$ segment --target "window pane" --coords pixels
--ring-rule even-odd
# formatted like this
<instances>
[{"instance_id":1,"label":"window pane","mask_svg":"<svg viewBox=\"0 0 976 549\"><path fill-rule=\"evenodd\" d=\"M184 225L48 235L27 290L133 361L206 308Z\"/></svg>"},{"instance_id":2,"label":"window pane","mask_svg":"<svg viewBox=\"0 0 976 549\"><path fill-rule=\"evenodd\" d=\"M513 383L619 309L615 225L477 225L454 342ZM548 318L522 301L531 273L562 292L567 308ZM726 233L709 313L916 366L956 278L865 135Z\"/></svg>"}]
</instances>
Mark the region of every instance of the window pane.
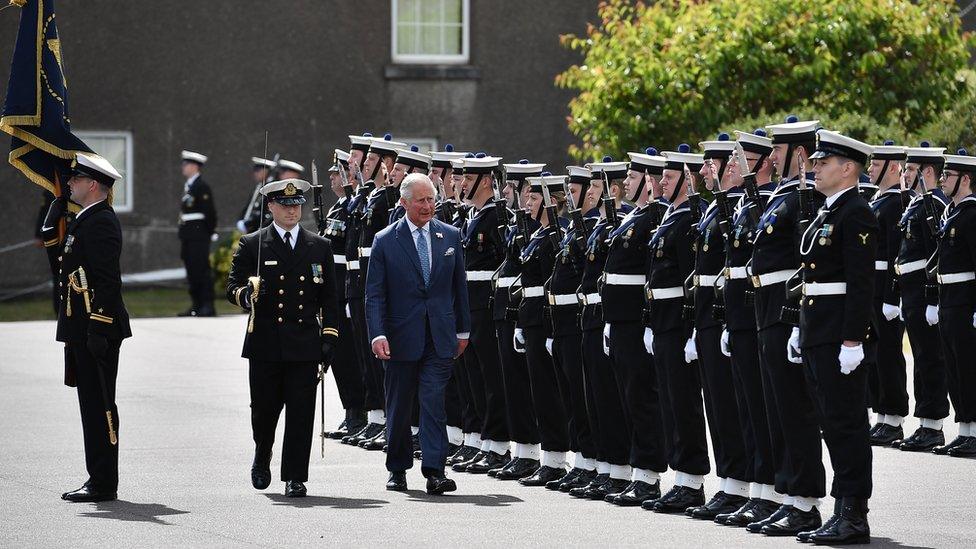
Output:
<instances>
[{"instance_id":1,"label":"window pane","mask_svg":"<svg viewBox=\"0 0 976 549\"><path fill-rule=\"evenodd\" d=\"M421 47L419 53L436 55L442 53L441 48L440 28L437 26L430 25L421 27Z\"/></svg>"},{"instance_id":2,"label":"window pane","mask_svg":"<svg viewBox=\"0 0 976 549\"><path fill-rule=\"evenodd\" d=\"M446 23L462 23L462 0L441 0L444 6L442 20Z\"/></svg>"},{"instance_id":3,"label":"window pane","mask_svg":"<svg viewBox=\"0 0 976 549\"><path fill-rule=\"evenodd\" d=\"M410 25L405 25L401 24L397 26L397 52L401 54L411 54L418 53L415 49L415 40L417 29L417 27Z\"/></svg>"},{"instance_id":4,"label":"window pane","mask_svg":"<svg viewBox=\"0 0 976 549\"><path fill-rule=\"evenodd\" d=\"M462 29L460 25L448 25L443 29L444 43L444 54L459 55L463 53L462 38Z\"/></svg>"},{"instance_id":5,"label":"window pane","mask_svg":"<svg viewBox=\"0 0 976 549\"><path fill-rule=\"evenodd\" d=\"M421 11L421 21L427 23L439 23L441 19L441 14L442 10L441 5L442 0L420 0L422 8Z\"/></svg>"},{"instance_id":6,"label":"window pane","mask_svg":"<svg viewBox=\"0 0 976 549\"><path fill-rule=\"evenodd\" d=\"M115 167L123 177L113 185L113 204L119 211L130 211L132 207L131 199L128 195L129 178L128 167L131 159L127 158L127 136L123 134L114 135L101 133L96 133L88 135L83 130L75 133L97 154L103 157Z\"/></svg>"},{"instance_id":7,"label":"window pane","mask_svg":"<svg viewBox=\"0 0 976 549\"><path fill-rule=\"evenodd\" d=\"M418 9L420 0L396 0L397 4L397 23L413 22L416 21Z\"/></svg>"}]
</instances>

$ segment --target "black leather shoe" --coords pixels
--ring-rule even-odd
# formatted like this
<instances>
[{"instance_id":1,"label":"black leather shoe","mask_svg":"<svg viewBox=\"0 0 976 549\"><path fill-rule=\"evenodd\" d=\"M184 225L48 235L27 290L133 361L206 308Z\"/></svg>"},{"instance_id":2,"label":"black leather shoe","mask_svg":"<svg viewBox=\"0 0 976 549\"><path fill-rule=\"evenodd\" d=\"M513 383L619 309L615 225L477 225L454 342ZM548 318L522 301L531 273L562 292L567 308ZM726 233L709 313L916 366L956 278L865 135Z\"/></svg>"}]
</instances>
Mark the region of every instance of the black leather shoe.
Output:
<instances>
[{"instance_id":1,"label":"black leather shoe","mask_svg":"<svg viewBox=\"0 0 976 549\"><path fill-rule=\"evenodd\" d=\"M518 480L529 476L539 469L540 465L538 460L526 458L516 458L510 462L508 466L497 473L495 478L499 480Z\"/></svg>"},{"instance_id":2,"label":"black leather shoe","mask_svg":"<svg viewBox=\"0 0 976 549\"><path fill-rule=\"evenodd\" d=\"M583 470L580 474L570 481L563 481L558 486L558 490L565 493L575 488L588 486L597 475L596 470Z\"/></svg>"},{"instance_id":3,"label":"black leather shoe","mask_svg":"<svg viewBox=\"0 0 976 549\"><path fill-rule=\"evenodd\" d=\"M595 488L608 482L609 480L609 474L605 473L601 473L596 475L588 485L570 489L568 493L574 497L587 498L586 494L588 490Z\"/></svg>"},{"instance_id":4,"label":"black leather shoe","mask_svg":"<svg viewBox=\"0 0 976 549\"><path fill-rule=\"evenodd\" d=\"M325 433L325 436L330 439L341 439L349 434L348 424L348 420L344 419L336 429Z\"/></svg>"},{"instance_id":5,"label":"black leather shoe","mask_svg":"<svg viewBox=\"0 0 976 549\"><path fill-rule=\"evenodd\" d=\"M488 476L493 478L497 477L497 474L513 465L513 463L519 458L512 457L503 464L503 465L492 468L487 473Z\"/></svg>"},{"instance_id":6,"label":"black leather shoe","mask_svg":"<svg viewBox=\"0 0 976 549\"><path fill-rule=\"evenodd\" d=\"M341 443L356 446L363 440L370 439L374 437L381 431L385 430L385 426L381 424L371 423L367 423L362 429L341 439Z\"/></svg>"},{"instance_id":7,"label":"black leather shoe","mask_svg":"<svg viewBox=\"0 0 976 549\"><path fill-rule=\"evenodd\" d=\"M305 497L307 494L307 490L303 482L299 481L287 481L284 495L287 497Z\"/></svg>"},{"instance_id":8,"label":"black leather shoe","mask_svg":"<svg viewBox=\"0 0 976 549\"><path fill-rule=\"evenodd\" d=\"M62 494L61 498L66 501L73 502L91 502L112 501L117 499L117 492L114 490L101 490L93 486L87 481L82 487L76 490L68 492Z\"/></svg>"},{"instance_id":9,"label":"black leather shoe","mask_svg":"<svg viewBox=\"0 0 976 549\"><path fill-rule=\"evenodd\" d=\"M969 458L976 457L976 437L971 436L967 436L963 442L947 450L947 455L954 457L960 457Z\"/></svg>"},{"instance_id":10,"label":"black leather shoe","mask_svg":"<svg viewBox=\"0 0 976 549\"><path fill-rule=\"evenodd\" d=\"M452 470L459 472L465 472L468 466L478 462L485 457L488 452L479 451L472 455L468 460L457 462L452 466Z\"/></svg>"},{"instance_id":11,"label":"black leather shoe","mask_svg":"<svg viewBox=\"0 0 976 549\"><path fill-rule=\"evenodd\" d=\"M751 533L761 533L762 528L777 521L781 518L789 514L793 509L792 505L782 504L773 513L761 520L747 524L746 527L747 531Z\"/></svg>"},{"instance_id":12,"label":"black leather shoe","mask_svg":"<svg viewBox=\"0 0 976 549\"><path fill-rule=\"evenodd\" d=\"M462 445L457 451L448 458L447 464L452 465L469 461L480 451L478 448Z\"/></svg>"},{"instance_id":13,"label":"black leather shoe","mask_svg":"<svg viewBox=\"0 0 976 549\"><path fill-rule=\"evenodd\" d=\"M703 487L695 489L684 486L674 486L668 494L656 500L647 500L654 501L653 511L660 513L682 513L689 507L699 506L704 505L705 501Z\"/></svg>"},{"instance_id":14,"label":"black leather shoe","mask_svg":"<svg viewBox=\"0 0 976 549\"><path fill-rule=\"evenodd\" d=\"M660 481L650 484L643 481L633 481L623 492L613 497L610 503L621 506L638 506L642 505L644 501L655 500L661 498Z\"/></svg>"},{"instance_id":15,"label":"black leather shoe","mask_svg":"<svg viewBox=\"0 0 976 549\"><path fill-rule=\"evenodd\" d=\"M217 315L215 309L212 304L208 305L204 305L199 308L194 316L201 317L216 317Z\"/></svg>"},{"instance_id":16,"label":"black leather shoe","mask_svg":"<svg viewBox=\"0 0 976 549\"><path fill-rule=\"evenodd\" d=\"M867 500L859 498L843 498L839 514L835 515L827 524L806 536L807 540L817 545L836 545L865 544L870 543L870 530L867 519Z\"/></svg>"},{"instance_id":17,"label":"black leather shoe","mask_svg":"<svg viewBox=\"0 0 976 549\"><path fill-rule=\"evenodd\" d=\"M545 486L546 489L551 490L559 490L560 485L565 482L572 482L584 471L579 468L573 467L561 478L548 482Z\"/></svg>"},{"instance_id":18,"label":"black leather shoe","mask_svg":"<svg viewBox=\"0 0 976 549\"><path fill-rule=\"evenodd\" d=\"M948 455L948 451L953 448L965 442L966 436L957 436L957 437L948 443L949 444L940 445L932 449L931 448L931 452L937 455Z\"/></svg>"},{"instance_id":19,"label":"black leather shoe","mask_svg":"<svg viewBox=\"0 0 976 549\"><path fill-rule=\"evenodd\" d=\"M406 472L391 472L388 480L386 484L386 490L403 492L407 490Z\"/></svg>"},{"instance_id":20,"label":"black leather shoe","mask_svg":"<svg viewBox=\"0 0 976 549\"><path fill-rule=\"evenodd\" d=\"M426 488L426 492L431 495L441 495L448 492L456 491L457 487L455 481L442 475L434 475L427 478Z\"/></svg>"},{"instance_id":21,"label":"black leather shoe","mask_svg":"<svg viewBox=\"0 0 976 549\"><path fill-rule=\"evenodd\" d=\"M362 448L372 451L379 451L384 449L384 447L387 443L385 436L385 429L382 429L372 437L361 441L357 445Z\"/></svg>"},{"instance_id":22,"label":"black leather shoe","mask_svg":"<svg viewBox=\"0 0 976 549\"><path fill-rule=\"evenodd\" d=\"M904 438L903 428L899 425L897 427L882 423L870 434L870 443L875 446L891 446Z\"/></svg>"},{"instance_id":23,"label":"black leather shoe","mask_svg":"<svg viewBox=\"0 0 976 549\"><path fill-rule=\"evenodd\" d=\"M517 481L524 486L531 487L537 487L544 486L549 482L564 477L567 471L560 467L541 466L532 474Z\"/></svg>"},{"instance_id":24,"label":"black leather shoe","mask_svg":"<svg viewBox=\"0 0 976 549\"><path fill-rule=\"evenodd\" d=\"M801 532L815 530L821 527L822 521L819 510L815 507L808 511L803 511L791 506L790 512L781 517L777 520L766 525L761 528L760 532L765 535L774 537L781 536L795 536Z\"/></svg>"},{"instance_id":25,"label":"black leather shoe","mask_svg":"<svg viewBox=\"0 0 976 549\"><path fill-rule=\"evenodd\" d=\"M733 495L720 491L713 496L705 505L688 509L685 513L692 518L702 520L713 520L718 514L728 514L734 512L749 502L747 497Z\"/></svg>"},{"instance_id":26,"label":"black leather shoe","mask_svg":"<svg viewBox=\"0 0 976 549\"><path fill-rule=\"evenodd\" d=\"M256 454L252 463L251 474L252 485L256 489L262 490L269 487L272 479L271 475L270 466L271 457L270 455L266 458L259 458Z\"/></svg>"},{"instance_id":27,"label":"black leather shoe","mask_svg":"<svg viewBox=\"0 0 976 549\"><path fill-rule=\"evenodd\" d=\"M507 464L510 460L509 454L501 455L489 450L479 461L466 465L465 472L473 474L485 474L492 469L500 468Z\"/></svg>"},{"instance_id":28,"label":"black leather shoe","mask_svg":"<svg viewBox=\"0 0 976 549\"><path fill-rule=\"evenodd\" d=\"M586 488L584 495L587 499L596 500L601 500L605 501L608 496L612 495L614 496L624 492L630 486L631 482L626 479L616 479L608 477L607 481L598 485Z\"/></svg>"},{"instance_id":29,"label":"black leather shoe","mask_svg":"<svg viewBox=\"0 0 976 549\"><path fill-rule=\"evenodd\" d=\"M737 516L750 510L759 502L758 498L752 498L747 500L745 504L744 504L734 511L730 513L722 513L718 514L712 519L714 523L725 525L730 518ZM735 520L739 520L737 517Z\"/></svg>"},{"instance_id":30,"label":"black leather shoe","mask_svg":"<svg viewBox=\"0 0 976 549\"><path fill-rule=\"evenodd\" d=\"M903 451L929 452L945 444L944 431L925 427L919 427L912 435L905 439L899 444L898 448Z\"/></svg>"},{"instance_id":31,"label":"black leather shoe","mask_svg":"<svg viewBox=\"0 0 976 549\"><path fill-rule=\"evenodd\" d=\"M757 498L752 500L752 505L748 507L745 505L735 512L731 514L724 520L723 524L730 526L743 528L752 523L757 523L766 520L780 509L780 504L772 501ZM719 519L718 515L715 519L717 523Z\"/></svg>"}]
</instances>

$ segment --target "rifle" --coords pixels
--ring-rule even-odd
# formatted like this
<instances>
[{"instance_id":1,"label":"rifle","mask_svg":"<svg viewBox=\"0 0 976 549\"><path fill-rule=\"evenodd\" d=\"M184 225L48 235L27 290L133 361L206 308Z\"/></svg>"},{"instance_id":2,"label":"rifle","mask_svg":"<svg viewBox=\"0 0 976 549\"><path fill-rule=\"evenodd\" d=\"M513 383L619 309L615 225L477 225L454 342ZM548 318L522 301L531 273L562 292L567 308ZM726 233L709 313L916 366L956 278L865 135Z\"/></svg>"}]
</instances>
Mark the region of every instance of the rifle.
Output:
<instances>
[{"instance_id":1,"label":"rifle","mask_svg":"<svg viewBox=\"0 0 976 549\"><path fill-rule=\"evenodd\" d=\"M497 180L497 182L490 182L494 195L493 203L494 203L497 220L497 230L500 238L500 242L505 243L508 224L508 215L507 204L501 191L501 187L505 184L506 171L504 167L500 165L493 175Z\"/></svg>"},{"instance_id":2,"label":"rifle","mask_svg":"<svg viewBox=\"0 0 976 549\"><path fill-rule=\"evenodd\" d=\"M699 225L702 217L701 206L701 198L695 187L695 180L686 162L683 166L684 176L687 181L688 191L687 195L692 223L691 229L692 240L696 242L700 234ZM686 320L693 320L695 316L695 286L695 282L698 258L700 247L696 243L694 266L683 284L684 292L684 301L682 309L682 318Z\"/></svg>"},{"instance_id":3,"label":"rifle","mask_svg":"<svg viewBox=\"0 0 976 549\"><path fill-rule=\"evenodd\" d=\"M803 234L814 217L814 213L812 207L811 190L807 184L805 169L805 160L798 150L796 154L796 159L799 171L798 176L798 187L797 191L799 208L799 213L798 224L799 234Z\"/></svg>"},{"instance_id":4,"label":"rifle","mask_svg":"<svg viewBox=\"0 0 976 549\"><path fill-rule=\"evenodd\" d=\"M347 200L351 200L354 192L350 181L346 172L343 167L342 162L339 160L337 152L334 155L334 163L336 166L341 177L344 194Z\"/></svg>"},{"instance_id":5,"label":"rifle","mask_svg":"<svg viewBox=\"0 0 976 549\"><path fill-rule=\"evenodd\" d=\"M800 308L803 286L803 267L799 267L786 283L786 299L780 313L780 320L793 326L799 326ZM797 195L799 207L799 213L797 221L798 233L804 236L814 216L812 208L811 190L807 184L805 169L805 161L799 151L796 151L796 160L799 171Z\"/></svg>"},{"instance_id":6,"label":"rifle","mask_svg":"<svg viewBox=\"0 0 976 549\"><path fill-rule=\"evenodd\" d=\"M260 193L262 187L269 182L276 180L279 172L278 164L280 159L280 153L276 153L272 161L274 167L269 168L268 175L264 181L256 184L255 188L252 194L251 200L243 218L246 224L255 214L254 209L257 204L260 209L258 214L262 219L258 222L260 227L264 217L264 207ZM267 155L267 150L265 150L265 158Z\"/></svg>"},{"instance_id":7,"label":"rifle","mask_svg":"<svg viewBox=\"0 0 976 549\"><path fill-rule=\"evenodd\" d=\"M440 204L440 220L448 224L453 224L453 219L456 212L453 201L447 199L443 177L438 178L438 192L441 198Z\"/></svg>"},{"instance_id":8,"label":"rifle","mask_svg":"<svg viewBox=\"0 0 976 549\"><path fill-rule=\"evenodd\" d=\"M702 200L695 186L695 180L686 163L683 169L687 182L688 190L687 197L693 222L693 227L697 230L698 223L701 221L702 215L701 206Z\"/></svg>"},{"instance_id":9,"label":"rifle","mask_svg":"<svg viewBox=\"0 0 976 549\"><path fill-rule=\"evenodd\" d=\"M517 185L513 189L513 195L515 198L515 203L516 207L515 212L515 221L517 233L517 237L521 237L523 244L528 242L530 236L529 234L527 213L525 211L521 202L521 194Z\"/></svg>"},{"instance_id":10,"label":"rifle","mask_svg":"<svg viewBox=\"0 0 976 549\"><path fill-rule=\"evenodd\" d=\"M313 158L311 165L312 181L313 203L313 214L320 235L324 233L327 226L326 213L324 210L324 206L322 194L322 187L318 182L317 164Z\"/></svg>"},{"instance_id":11,"label":"rifle","mask_svg":"<svg viewBox=\"0 0 976 549\"><path fill-rule=\"evenodd\" d=\"M919 166L918 175L918 180L922 187L922 205L925 217L925 222L931 237L935 244L935 249L927 260L926 269L927 279L925 289L925 294L927 298L938 298L938 286L936 282L936 277L938 269L938 251L939 219L940 215L935 208L933 193L933 189L926 188L922 174L923 166Z\"/></svg>"},{"instance_id":12,"label":"rifle","mask_svg":"<svg viewBox=\"0 0 976 549\"><path fill-rule=\"evenodd\" d=\"M910 191L908 188L906 179L907 167L903 165L900 171L899 188L899 192L901 203L901 213L909 206L911 199Z\"/></svg>"},{"instance_id":13,"label":"rifle","mask_svg":"<svg viewBox=\"0 0 976 549\"><path fill-rule=\"evenodd\" d=\"M561 242L559 220L555 205L552 201L545 176L541 176L540 178L546 216L548 221L550 238L552 242L554 250L559 250Z\"/></svg>"},{"instance_id":14,"label":"rifle","mask_svg":"<svg viewBox=\"0 0 976 549\"><path fill-rule=\"evenodd\" d=\"M577 206L568 186L568 182L564 180L564 190L567 197L569 211L568 213L572 222L575 233L575 239L581 246L581 248L585 249L589 234L581 209Z\"/></svg>"},{"instance_id":15,"label":"rifle","mask_svg":"<svg viewBox=\"0 0 976 549\"><path fill-rule=\"evenodd\" d=\"M604 184L602 196L604 211L607 222L608 232L612 232L619 224L616 207L615 200L610 194L610 181L606 171L601 172Z\"/></svg>"},{"instance_id":16,"label":"rifle","mask_svg":"<svg viewBox=\"0 0 976 549\"><path fill-rule=\"evenodd\" d=\"M756 177L755 172L749 172L749 167L745 152L741 144L737 143L735 150L743 180L743 185L746 195L752 203L757 205L759 212L765 211L766 205L766 198L761 194ZM757 221L758 216L753 222Z\"/></svg>"},{"instance_id":17,"label":"rifle","mask_svg":"<svg viewBox=\"0 0 976 549\"><path fill-rule=\"evenodd\" d=\"M718 226L727 244L731 238L731 210L728 201L727 190L722 188L713 160L709 158L709 172L714 181L713 193L718 214Z\"/></svg>"}]
</instances>

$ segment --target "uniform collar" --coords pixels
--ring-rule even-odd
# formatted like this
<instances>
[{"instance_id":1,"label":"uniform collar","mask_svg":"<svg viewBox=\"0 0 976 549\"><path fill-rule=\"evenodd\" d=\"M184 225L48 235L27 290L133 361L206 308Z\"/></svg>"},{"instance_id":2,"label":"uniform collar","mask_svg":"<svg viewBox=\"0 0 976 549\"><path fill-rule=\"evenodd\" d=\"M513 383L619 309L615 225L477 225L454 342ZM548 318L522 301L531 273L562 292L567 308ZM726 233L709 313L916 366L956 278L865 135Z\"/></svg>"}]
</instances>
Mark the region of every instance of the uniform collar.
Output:
<instances>
[{"instance_id":1,"label":"uniform collar","mask_svg":"<svg viewBox=\"0 0 976 549\"><path fill-rule=\"evenodd\" d=\"M843 190L842 190L827 197L823 206L827 209L831 208L835 203L843 197L847 195L852 191L857 192L858 188L856 185Z\"/></svg>"},{"instance_id":2,"label":"uniform collar","mask_svg":"<svg viewBox=\"0 0 976 549\"><path fill-rule=\"evenodd\" d=\"M80 210L78 214L74 217L78 218L82 216L82 214L96 206L106 201L104 199L89 205Z\"/></svg>"}]
</instances>

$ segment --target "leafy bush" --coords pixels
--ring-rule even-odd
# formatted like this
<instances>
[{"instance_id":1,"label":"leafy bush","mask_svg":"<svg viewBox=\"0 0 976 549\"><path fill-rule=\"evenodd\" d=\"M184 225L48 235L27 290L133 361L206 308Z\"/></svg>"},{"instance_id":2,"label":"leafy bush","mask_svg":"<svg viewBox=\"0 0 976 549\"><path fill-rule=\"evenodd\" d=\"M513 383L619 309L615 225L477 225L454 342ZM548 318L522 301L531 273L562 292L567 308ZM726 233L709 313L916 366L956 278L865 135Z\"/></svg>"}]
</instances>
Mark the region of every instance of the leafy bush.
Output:
<instances>
[{"instance_id":1,"label":"leafy bush","mask_svg":"<svg viewBox=\"0 0 976 549\"><path fill-rule=\"evenodd\" d=\"M213 270L215 291L217 296L222 296L226 291L228 278L232 262L233 257L237 249L241 235L240 231L234 230L230 235L219 241L217 247L210 255L210 264Z\"/></svg>"}]
</instances>

